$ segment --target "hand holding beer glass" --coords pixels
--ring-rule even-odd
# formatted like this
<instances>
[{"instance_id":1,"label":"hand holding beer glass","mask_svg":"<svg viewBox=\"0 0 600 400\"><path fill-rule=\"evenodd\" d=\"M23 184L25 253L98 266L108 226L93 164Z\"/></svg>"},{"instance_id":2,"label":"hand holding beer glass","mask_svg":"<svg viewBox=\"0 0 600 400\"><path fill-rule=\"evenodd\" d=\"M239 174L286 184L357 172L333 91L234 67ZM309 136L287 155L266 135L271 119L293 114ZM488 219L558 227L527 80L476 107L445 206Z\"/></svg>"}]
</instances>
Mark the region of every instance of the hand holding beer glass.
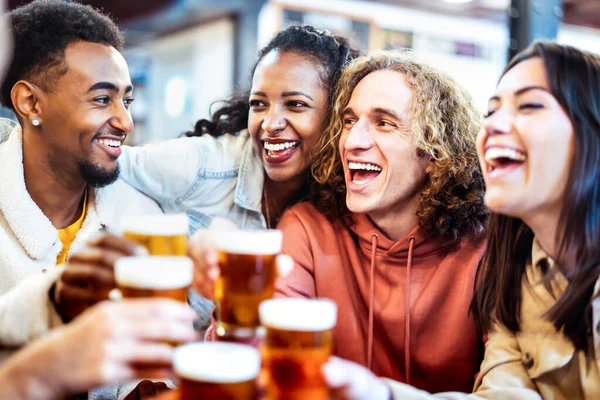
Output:
<instances>
[{"instance_id":1,"label":"hand holding beer glass","mask_svg":"<svg viewBox=\"0 0 600 400\"><path fill-rule=\"evenodd\" d=\"M217 324L216 333L220 340L231 341L256 337L260 324L258 312L259 303L273 297L275 281L277 275L276 264L276 257L281 252L282 240L282 232L275 230L235 230L231 231L215 230L212 237L218 256L219 275L215 283L214 295L217 306Z\"/></svg>"},{"instance_id":2,"label":"hand holding beer glass","mask_svg":"<svg viewBox=\"0 0 600 400\"><path fill-rule=\"evenodd\" d=\"M147 256L145 257L125 257L116 261L115 268L115 280L118 288L124 298L168 298L185 303L187 299L187 291L193 279L193 263L188 257L161 256Z\"/></svg>"},{"instance_id":3,"label":"hand holding beer glass","mask_svg":"<svg viewBox=\"0 0 600 400\"><path fill-rule=\"evenodd\" d=\"M155 215L127 216L122 218L120 222L120 228L124 237L132 241L145 247L151 255L180 256L185 256L187 253L187 238L189 230L189 220L186 214L165 214L163 215Z\"/></svg>"},{"instance_id":4,"label":"hand holding beer glass","mask_svg":"<svg viewBox=\"0 0 600 400\"><path fill-rule=\"evenodd\" d=\"M225 400L254 400L258 398L256 379L260 370L260 356L258 351L251 346L233 343L211 342L187 344L176 349L173 358L174 369L180 380L180 400L212 399Z\"/></svg>"},{"instance_id":5,"label":"hand holding beer glass","mask_svg":"<svg viewBox=\"0 0 600 400\"><path fill-rule=\"evenodd\" d=\"M329 388L324 378L322 369L332 353L333 345L333 331L337 317L337 306L333 301L324 299L282 298L265 301L259 305L260 321L266 329L266 335L262 351L262 357L267 383L267 400L282 399L295 399L329 400Z\"/></svg>"}]
</instances>

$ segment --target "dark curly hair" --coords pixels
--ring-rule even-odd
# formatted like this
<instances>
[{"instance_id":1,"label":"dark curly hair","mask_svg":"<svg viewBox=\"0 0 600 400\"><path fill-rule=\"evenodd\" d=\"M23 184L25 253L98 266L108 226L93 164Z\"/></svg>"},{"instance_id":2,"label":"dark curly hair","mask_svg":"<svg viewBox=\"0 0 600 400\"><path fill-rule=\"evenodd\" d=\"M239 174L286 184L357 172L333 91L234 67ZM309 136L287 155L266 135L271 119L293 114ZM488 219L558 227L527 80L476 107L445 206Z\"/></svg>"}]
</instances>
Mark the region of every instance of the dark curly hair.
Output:
<instances>
[{"instance_id":1,"label":"dark curly hair","mask_svg":"<svg viewBox=\"0 0 600 400\"><path fill-rule=\"evenodd\" d=\"M257 66L263 58L273 50L277 50L284 53L291 52L304 56L323 67L320 76L322 86L328 91L329 100L328 104L333 104L333 95L335 86L346 63L359 55L358 51L351 48L347 40L342 37L332 35L326 31L307 26L292 26L278 33L265 47L261 49L250 76L252 78ZM214 103L222 105L212 115L210 119L201 119L195 124L194 131L186 132L186 136L200 136L207 133L213 136L220 136L227 133L234 134L247 128L249 108L248 99L248 90L233 95L230 99ZM327 121L330 116L330 107L328 107L328 113L325 117Z\"/></svg>"},{"instance_id":2,"label":"dark curly hair","mask_svg":"<svg viewBox=\"0 0 600 400\"><path fill-rule=\"evenodd\" d=\"M436 232L451 242L457 242L465 235L471 235L476 241L483 237L488 213L483 201L485 187L476 152L475 140L482 123L482 117L472 104L470 95L449 76L413 59L407 53L384 51L356 59L347 66L340 79L333 105L333 116L317 147L320 151L316 155L312 169L313 175L319 184L314 186L313 201L319 210L332 219L339 219L348 225L350 212L346 205L346 189L341 158L338 150L339 138L344 126L342 114L350 100L353 90L366 75L379 70L393 70L403 74L408 85L413 90L412 109L412 133L415 137L420 155L433 158L433 168L421 192L420 208L417 214L420 226Z\"/></svg>"},{"instance_id":3,"label":"dark curly hair","mask_svg":"<svg viewBox=\"0 0 600 400\"><path fill-rule=\"evenodd\" d=\"M37 0L18 8L8 14L12 28L14 43L12 62L0 89L0 102L6 107L14 110L11 100L11 90L15 83L23 79L29 80L44 90L50 92L58 79L68 71L64 56L65 50L69 44L79 41L98 43L112 46L121 52L124 42L123 35L111 19L90 6L59 0Z\"/></svg>"}]
</instances>

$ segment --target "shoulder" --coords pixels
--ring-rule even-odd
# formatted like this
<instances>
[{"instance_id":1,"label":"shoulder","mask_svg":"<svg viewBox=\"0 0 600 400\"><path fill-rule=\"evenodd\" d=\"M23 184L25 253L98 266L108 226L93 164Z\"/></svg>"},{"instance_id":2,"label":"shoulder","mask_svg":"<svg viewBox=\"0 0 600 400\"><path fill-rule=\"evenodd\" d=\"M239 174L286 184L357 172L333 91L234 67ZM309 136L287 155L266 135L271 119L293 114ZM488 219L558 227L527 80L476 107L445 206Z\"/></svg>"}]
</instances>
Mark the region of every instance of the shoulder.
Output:
<instances>
[{"instance_id":1,"label":"shoulder","mask_svg":"<svg viewBox=\"0 0 600 400\"><path fill-rule=\"evenodd\" d=\"M333 230L338 228L339 223L330 220L322 213L310 202L301 202L287 209L282 217L277 229L285 231L288 230L301 227L307 231L319 236L327 236L327 234Z\"/></svg>"},{"instance_id":2,"label":"shoulder","mask_svg":"<svg viewBox=\"0 0 600 400\"><path fill-rule=\"evenodd\" d=\"M478 239L474 239L469 236L464 236L459 242L454 245L454 251L467 255L471 255L473 262L479 263L484 253L487 246L487 240L484 238Z\"/></svg>"}]
</instances>

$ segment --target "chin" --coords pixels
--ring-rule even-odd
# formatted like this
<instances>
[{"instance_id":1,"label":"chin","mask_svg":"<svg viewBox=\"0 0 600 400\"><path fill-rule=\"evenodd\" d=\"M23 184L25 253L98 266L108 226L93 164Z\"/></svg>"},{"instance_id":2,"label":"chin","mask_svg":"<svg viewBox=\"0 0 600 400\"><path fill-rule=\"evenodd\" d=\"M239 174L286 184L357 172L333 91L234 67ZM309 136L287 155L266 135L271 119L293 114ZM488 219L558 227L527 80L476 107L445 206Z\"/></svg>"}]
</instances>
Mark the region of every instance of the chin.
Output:
<instances>
[{"instance_id":1,"label":"chin","mask_svg":"<svg viewBox=\"0 0 600 400\"><path fill-rule=\"evenodd\" d=\"M265 168L265 172L269 179L275 182L285 182L293 179L305 172L294 167L280 166L276 167L270 166Z\"/></svg>"},{"instance_id":2,"label":"chin","mask_svg":"<svg viewBox=\"0 0 600 400\"><path fill-rule=\"evenodd\" d=\"M369 213L374 208L369 205L368 200L355 197L351 197L347 196L346 199L346 203L348 210L354 213L363 214Z\"/></svg>"},{"instance_id":3,"label":"chin","mask_svg":"<svg viewBox=\"0 0 600 400\"><path fill-rule=\"evenodd\" d=\"M486 193L484 198L484 202L487 208L492 212L497 214L501 214L509 216L515 216L515 202L509 199L508 199L506 195L490 193Z\"/></svg>"}]
</instances>

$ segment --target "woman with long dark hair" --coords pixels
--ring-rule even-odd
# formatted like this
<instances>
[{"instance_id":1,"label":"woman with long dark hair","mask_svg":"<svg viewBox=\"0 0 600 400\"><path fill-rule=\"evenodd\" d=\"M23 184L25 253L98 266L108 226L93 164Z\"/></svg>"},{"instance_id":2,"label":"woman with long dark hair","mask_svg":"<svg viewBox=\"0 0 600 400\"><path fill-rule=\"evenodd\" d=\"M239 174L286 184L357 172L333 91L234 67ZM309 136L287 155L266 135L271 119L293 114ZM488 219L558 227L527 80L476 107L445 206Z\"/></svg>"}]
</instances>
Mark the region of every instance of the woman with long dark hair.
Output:
<instances>
[{"instance_id":1,"label":"woman with long dark hair","mask_svg":"<svg viewBox=\"0 0 600 400\"><path fill-rule=\"evenodd\" d=\"M433 395L390 381L394 398L411 399L437 398L536 399L600 399L600 324L600 206L600 57L571 47L549 42L537 42L513 59L506 68L490 101L485 125L478 137L478 153L486 184L485 203L493 213L488 229L488 246L481 265L472 310L479 327L487 336L485 356L472 395L449 393ZM329 366L326 372L347 394L346 398L364 398L357 386L369 387L368 371L343 363Z\"/></svg>"}]
</instances>

